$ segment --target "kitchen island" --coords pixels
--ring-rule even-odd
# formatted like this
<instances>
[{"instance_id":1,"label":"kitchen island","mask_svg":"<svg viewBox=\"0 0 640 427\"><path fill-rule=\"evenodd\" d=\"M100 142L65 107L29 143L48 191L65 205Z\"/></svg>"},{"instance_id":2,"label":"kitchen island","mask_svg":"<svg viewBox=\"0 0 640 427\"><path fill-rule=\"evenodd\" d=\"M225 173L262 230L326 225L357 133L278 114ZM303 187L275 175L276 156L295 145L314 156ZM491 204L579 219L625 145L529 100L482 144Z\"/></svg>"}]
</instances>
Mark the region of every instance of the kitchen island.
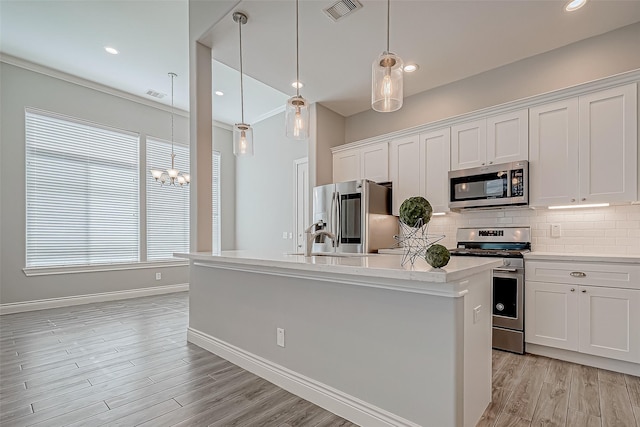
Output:
<instances>
[{"instance_id":1,"label":"kitchen island","mask_svg":"<svg viewBox=\"0 0 640 427\"><path fill-rule=\"evenodd\" d=\"M363 426L474 426L491 399L491 346L490 269L501 264L500 258L453 257L444 269L433 269L421 258L412 266L401 267L401 255L374 255L353 257L303 256L269 252L229 251L216 255L204 253L176 254L190 259L190 314L188 340L322 407Z\"/></svg>"}]
</instances>

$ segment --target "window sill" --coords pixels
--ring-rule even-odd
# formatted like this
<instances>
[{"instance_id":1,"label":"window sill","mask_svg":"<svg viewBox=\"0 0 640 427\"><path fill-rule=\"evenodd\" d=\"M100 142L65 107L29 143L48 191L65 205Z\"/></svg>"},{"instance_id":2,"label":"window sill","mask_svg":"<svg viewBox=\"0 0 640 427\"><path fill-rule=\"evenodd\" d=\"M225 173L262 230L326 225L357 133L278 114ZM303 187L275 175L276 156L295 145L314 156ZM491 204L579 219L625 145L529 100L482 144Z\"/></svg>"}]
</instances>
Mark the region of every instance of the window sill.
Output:
<instances>
[{"instance_id":1,"label":"window sill","mask_svg":"<svg viewBox=\"0 0 640 427\"><path fill-rule=\"evenodd\" d=\"M100 272L143 269L176 267L189 266L188 260L166 260L164 261L154 261L131 263L120 263L92 265L68 266L36 267L29 267L23 268L23 272L27 277L63 274L82 273Z\"/></svg>"}]
</instances>

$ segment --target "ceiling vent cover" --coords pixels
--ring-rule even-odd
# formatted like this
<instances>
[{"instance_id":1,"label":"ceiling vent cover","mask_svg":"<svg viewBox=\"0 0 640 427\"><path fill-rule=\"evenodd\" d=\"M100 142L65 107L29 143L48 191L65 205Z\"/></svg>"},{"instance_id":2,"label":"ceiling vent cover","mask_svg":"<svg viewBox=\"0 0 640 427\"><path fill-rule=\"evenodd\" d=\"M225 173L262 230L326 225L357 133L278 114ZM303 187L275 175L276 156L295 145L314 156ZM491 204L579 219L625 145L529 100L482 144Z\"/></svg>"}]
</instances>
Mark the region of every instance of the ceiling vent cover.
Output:
<instances>
[{"instance_id":1,"label":"ceiling vent cover","mask_svg":"<svg viewBox=\"0 0 640 427\"><path fill-rule=\"evenodd\" d=\"M150 90L147 90L146 94L152 97L154 97L160 99L164 98L167 95L164 93L158 92L152 89L148 89Z\"/></svg>"},{"instance_id":2,"label":"ceiling vent cover","mask_svg":"<svg viewBox=\"0 0 640 427\"><path fill-rule=\"evenodd\" d=\"M362 8L362 4L357 0L342 0L337 2L328 8L323 10L332 20L336 22L347 15L354 11Z\"/></svg>"}]
</instances>

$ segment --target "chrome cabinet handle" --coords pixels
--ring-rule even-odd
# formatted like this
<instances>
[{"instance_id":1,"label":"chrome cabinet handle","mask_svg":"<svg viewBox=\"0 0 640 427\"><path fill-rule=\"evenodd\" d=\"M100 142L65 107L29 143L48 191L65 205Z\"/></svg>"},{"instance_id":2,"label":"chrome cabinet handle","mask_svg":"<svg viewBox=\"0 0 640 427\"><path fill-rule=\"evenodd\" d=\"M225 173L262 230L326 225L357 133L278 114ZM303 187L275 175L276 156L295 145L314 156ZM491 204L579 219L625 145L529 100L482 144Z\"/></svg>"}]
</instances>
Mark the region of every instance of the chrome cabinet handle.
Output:
<instances>
[{"instance_id":1,"label":"chrome cabinet handle","mask_svg":"<svg viewBox=\"0 0 640 427\"><path fill-rule=\"evenodd\" d=\"M584 293L588 292L585 290L580 291L583 293Z\"/></svg>"},{"instance_id":2,"label":"chrome cabinet handle","mask_svg":"<svg viewBox=\"0 0 640 427\"><path fill-rule=\"evenodd\" d=\"M480 164L483 166L486 164L484 162Z\"/></svg>"},{"instance_id":3,"label":"chrome cabinet handle","mask_svg":"<svg viewBox=\"0 0 640 427\"><path fill-rule=\"evenodd\" d=\"M575 292L575 288L571 288L570 292L571 290L571 292Z\"/></svg>"},{"instance_id":4,"label":"chrome cabinet handle","mask_svg":"<svg viewBox=\"0 0 640 427\"><path fill-rule=\"evenodd\" d=\"M580 200L585 201L586 201L586 198L583 198Z\"/></svg>"},{"instance_id":5,"label":"chrome cabinet handle","mask_svg":"<svg viewBox=\"0 0 640 427\"><path fill-rule=\"evenodd\" d=\"M489 164L493 164L493 161L490 161Z\"/></svg>"},{"instance_id":6,"label":"chrome cabinet handle","mask_svg":"<svg viewBox=\"0 0 640 427\"><path fill-rule=\"evenodd\" d=\"M577 199L573 198L572 197L571 202L575 202L576 200Z\"/></svg>"},{"instance_id":7,"label":"chrome cabinet handle","mask_svg":"<svg viewBox=\"0 0 640 427\"><path fill-rule=\"evenodd\" d=\"M570 276L575 277L586 277L586 273L582 272L572 272L571 271Z\"/></svg>"}]
</instances>

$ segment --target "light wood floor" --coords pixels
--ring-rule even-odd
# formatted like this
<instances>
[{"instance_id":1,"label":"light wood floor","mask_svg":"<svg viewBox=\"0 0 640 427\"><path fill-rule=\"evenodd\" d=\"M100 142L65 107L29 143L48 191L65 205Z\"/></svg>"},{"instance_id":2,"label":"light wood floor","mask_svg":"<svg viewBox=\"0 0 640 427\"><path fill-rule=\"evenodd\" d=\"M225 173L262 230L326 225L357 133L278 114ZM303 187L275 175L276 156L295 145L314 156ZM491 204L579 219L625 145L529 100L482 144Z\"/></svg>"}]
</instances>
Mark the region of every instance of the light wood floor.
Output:
<instances>
[{"instance_id":1,"label":"light wood floor","mask_svg":"<svg viewBox=\"0 0 640 427\"><path fill-rule=\"evenodd\" d=\"M166 295L0 316L0 426L94 426L105 425L154 427L175 425L188 426L355 426L350 423L251 374L220 358L186 342L186 329L188 321L188 301L186 293ZM523 356L493 351L494 384L493 401L478 426L544 426L589 427L593 426L640 427L640 378L633 377L531 355Z\"/></svg>"}]
</instances>

